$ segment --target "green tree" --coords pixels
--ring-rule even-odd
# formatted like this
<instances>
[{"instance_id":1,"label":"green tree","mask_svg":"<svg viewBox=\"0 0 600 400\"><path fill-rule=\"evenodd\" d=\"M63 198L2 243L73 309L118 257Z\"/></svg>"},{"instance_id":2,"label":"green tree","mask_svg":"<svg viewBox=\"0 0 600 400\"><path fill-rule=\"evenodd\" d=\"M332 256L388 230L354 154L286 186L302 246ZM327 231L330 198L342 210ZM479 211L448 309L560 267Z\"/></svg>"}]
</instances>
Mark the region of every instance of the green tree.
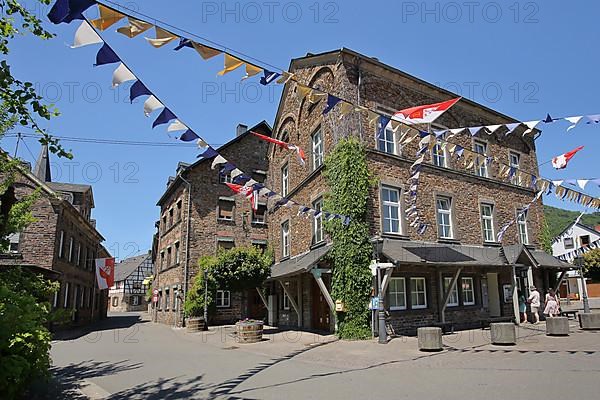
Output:
<instances>
[{"instance_id":1,"label":"green tree","mask_svg":"<svg viewBox=\"0 0 600 400\"><path fill-rule=\"evenodd\" d=\"M548 224L546 216L542 216L540 235L539 239L542 249L547 253L551 255L552 253L552 242L553 238L550 232L550 228Z\"/></svg>"},{"instance_id":2,"label":"green tree","mask_svg":"<svg viewBox=\"0 0 600 400\"><path fill-rule=\"evenodd\" d=\"M352 218L346 227L338 218L325 223L325 229L332 239L333 247L329 256L333 264L332 294L335 300L341 300L344 304L346 311L337 313L338 329L339 337L347 339L365 339L371 336L368 305L372 288L372 277L369 267L372 256L372 246L369 240L369 227L367 221L367 203L372 182L368 169L365 149L356 139L351 138L340 141L325 161L325 175L332 192L325 198L325 208L334 212Z\"/></svg>"},{"instance_id":3,"label":"green tree","mask_svg":"<svg viewBox=\"0 0 600 400\"><path fill-rule=\"evenodd\" d=\"M584 274L595 282L600 281L600 249L594 249L589 251L583 255L583 264Z\"/></svg>"}]
</instances>

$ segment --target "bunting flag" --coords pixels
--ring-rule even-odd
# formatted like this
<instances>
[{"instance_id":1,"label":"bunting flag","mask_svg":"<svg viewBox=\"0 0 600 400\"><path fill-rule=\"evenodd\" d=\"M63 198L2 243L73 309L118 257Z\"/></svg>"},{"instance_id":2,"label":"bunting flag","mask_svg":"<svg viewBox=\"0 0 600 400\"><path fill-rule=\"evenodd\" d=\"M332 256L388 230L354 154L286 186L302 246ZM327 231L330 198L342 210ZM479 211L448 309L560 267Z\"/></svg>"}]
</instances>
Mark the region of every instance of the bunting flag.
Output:
<instances>
[{"instance_id":1,"label":"bunting flag","mask_svg":"<svg viewBox=\"0 0 600 400\"><path fill-rule=\"evenodd\" d=\"M299 146L292 144L267 136L251 131L251 133L260 139L267 141L276 145L282 148L295 151L301 164L305 165L306 156L303 150Z\"/></svg>"},{"instance_id":2,"label":"bunting flag","mask_svg":"<svg viewBox=\"0 0 600 400\"><path fill-rule=\"evenodd\" d=\"M248 63L247 62L245 67L246 73L242 80L244 80L256 75L263 71L263 69L252 64Z\"/></svg>"},{"instance_id":3,"label":"bunting flag","mask_svg":"<svg viewBox=\"0 0 600 400\"><path fill-rule=\"evenodd\" d=\"M238 68L245 64L244 63L243 61L227 53L225 53L224 60L224 69L218 72L217 74L218 76L222 76L228 73L233 71Z\"/></svg>"},{"instance_id":4,"label":"bunting flag","mask_svg":"<svg viewBox=\"0 0 600 400\"><path fill-rule=\"evenodd\" d=\"M120 63L119 67L113 72L112 83L113 88L125 82L138 79L123 63Z\"/></svg>"},{"instance_id":5,"label":"bunting flag","mask_svg":"<svg viewBox=\"0 0 600 400\"><path fill-rule=\"evenodd\" d=\"M144 113L147 118L152 112L153 112L160 108L163 108L164 106L154 95L150 95L150 96L144 103Z\"/></svg>"},{"instance_id":6,"label":"bunting flag","mask_svg":"<svg viewBox=\"0 0 600 400\"><path fill-rule=\"evenodd\" d=\"M117 55L105 42L98 52L96 56L96 62L93 66L99 66L107 64L116 63L121 61Z\"/></svg>"},{"instance_id":7,"label":"bunting flag","mask_svg":"<svg viewBox=\"0 0 600 400\"><path fill-rule=\"evenodd\" d=\"M57 0L47 15L50 21L55 24L64 23L69 23L77 19L83 20L84 18L82 13L97 2L94 0Z\"/></svg>"},{"instance_id":8,"label":"bunting flag","mask_svg":"<svg viewBox=\"0 0 600 400\"><path fill-rule=\"evenodd\" d=\"M225 184L233 191L238 194L244 195L251 203L251 207L255 212L258 208L259 194L252 187L244 186L239 185L225 182Z\"/></svg>"},{"instance_id":9,"label":"bunting flag","mask_svg":"<svg viewBox=\"0 0 600 400\"><path fill-rule=\"evenodd\" d=\"M196 140L200 140L200 137L194 132L190 129L187 129L179 138L179 140L186 142L188 142Z\"/></svg>"},{"instance_id":10,"label":"bunting flag","mask_svg":"<svg viewBox=\"0 0 600 400\"><path fill-rule=\"evenodd\" d=\"M335 96L331 95L327 95L327 104L324 110L323 109L323 114L326 114L332 110L341 100L341 99Z\"/></svg>"},{"instance_id":11,"label":"bunting flag","mask_svg":"<svg viewBox=\"0 0 600 400\"><path fill-rule=\"evenodd\" d=\"M190 129L187 126L177 119L176 119L168 126L167 131L168 132L178 131Z\"/></svg>"},{"instance_id":12,"label":"bunting flag","mask_svg":"<svg viewBox=\"0 0 600 400\"><path fill-rule=\"evenodd\" d=\"M580 146L575 149L566 153L560 155L553 158L552 161L552 166L556 169L563 169L567 167L568 163L573 157L576 153L584 148L584 146Z\"/></svg>"},{"instance_id":13,"label":"bunting flag","mask_svg":"<svg viewBox=\"0 0 600 400\"><path fill-rule=\"evenodd\" d=\"M178 36L162 28L155 26L155 38L151 38L145 37L145 38L154 48L159 48L165 45L170 42L179 38Z\"/></svg>"},{"instance_id":14,"label":"bunting flag","mask_svg":"<svg viewBox=\"0 0 600 400\"><path fill-rule=\"evenodd\" d=\"M159 125L168 123L169 122L177 118L175 114L165 107L155 120L152 125L152 129Z\"/></svg>"},{"instance_id":15,"label":"bunting flag","mask_svg":"<svg viewBox=\"0 0 600 400\"><path fill-rule=\"evenodd\" d=\"M220 50L192 41L192 46L201 57L203 60L207 60L218 55L222 53Z\"/></svg>"},{"instance_id":16,"label":"bunting flag","mask_svg":"<svg viewBox=\"0 0 600 400\"><path fill-rule=\"evenodd\" d=\"M93 28L87 21L83 21L75 33L74 42L70 47L73 48L77 48L92 44L98 44L104 42Z\"/></svg>"},{"instance_id":17,"label":"bunting flag","mask_svg":"<svg viewBox=\"0 0 600 400\"><path fill-rule=\"evenodd\" d=\"M592 242L587 246L576 249L568 252L561 255L557 256L560 260L570 262L577 257L581 256L586 253L592 250L600 248L600 239Z\"/></svg>"},{"instance_id":18,"label":"bunting flag","mask_svg":"<svg viewBox=\"0 0 600 400\"><path fill-rule=\"evenodd\" d=\"M153 27L154 26L150 23L143 21L130 17L128 17L128 25L123 27L118 28L116 31L130 38L135 37Z\"/></svg>"},{"instance_id":19,"label":"bunting flag","mask_svg":"<svg viewBox=\"0 0 600 400\"><path fill-rule=\"evenodd\" d=\"M151 91L140 81L138 80L131 86L130 91L130 102L133 103L134 99L135 99L140 96L145 95L152 95Z\"/></svg>"},{"instance_id":20,"label":"bunting flag","mask_svg":"<svg viewBox=\"0 0 600 400\"><path fill-rule=\"evenodd\" d=\"M115 10L105 6L101 4L98 4L100 18L89 21L97 30L103 31L109 27L113 25L127 16Z\"/></svg>"},{"instance_id":21,"label":"bunting flag","mask_svg":"<svg viewBox=\"0 0 600 400\"><path fill-rule=\"evenodd\" d=\"M214 170L218 165L226 163L227 161L224 157L219 154L214 158L214 159L211 165L211 169Z\"/></svg>"},{"instance_id":22,"label":"bunting flag","mask_svg":"<svg viewBox=\"0 0 600 400\"><path fill-rule=\"evenodd\" d=\"M429 124L433 122L461 99L460 97L443 102L413 107L398 111L394 114L393 118L408 125L417 124Z\"/></svg>"},{"instance_id":23,"label":"bunting flag","mask_svg":"<svg viewBox=\"0 0 600 400\"><path fill-rule=\"evenodd\" d=\"M281 75L282 74L270 71L266 70L263 70L263 77L260 78L260 84L265 85L265 86L278 79Z\"/></svg>"},{"instance_id":24,"label":"bunting flag","mask_svg":"<svg viewBox=\"0 0 600 400\"><path fill-rule=\"evenodd\" d=\"M97 283L100 290L105 290L111 288L114 284L114 280L115 258L102 258L100 259L95 259L95 263L96 275Z\"/></svg>"},{"instance_id":25,"label":"bunting flag","mask_svg":"<svg viewBox=\"0 0 600 400\"><path fill-rule=\"evenodd\" d=\"M499 231L497 235L497 243L501 243L504 235L509 228L514 224L515 224L518 219L523 213L527 213L529 209L536 201L540 199L540 198L544 191L538 191L531 202L524 207L518 212L516 217L503 226Z\"/></svg>"},{"instance_id":26,"label":"bunting flag","mask_svg":"<svg viewBox=\"0 0 600 400\"><path fill-rule=\"evenodd\" d=\"M566 117L565 120L572 124L567 128L567 132L576 127L576 126L583 118L583 116L576 116L572 117Z\"/></svg>"}]
</instances>

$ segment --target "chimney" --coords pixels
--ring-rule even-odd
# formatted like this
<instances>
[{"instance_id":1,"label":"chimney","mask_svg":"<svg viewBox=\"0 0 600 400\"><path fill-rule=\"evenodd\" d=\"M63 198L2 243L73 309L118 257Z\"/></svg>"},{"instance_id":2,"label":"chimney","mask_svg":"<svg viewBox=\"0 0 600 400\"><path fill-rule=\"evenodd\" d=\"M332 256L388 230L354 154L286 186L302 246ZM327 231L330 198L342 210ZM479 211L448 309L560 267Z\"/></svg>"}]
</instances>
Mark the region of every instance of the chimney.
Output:
<instances>
[{"instance_id":1,"label":"chimney","mask_svg":"<svg viewBox=\"0 0 600 400\"><path fill-rule=\"evenodd\" d=\"M236 130L236 137L238 137L244 133L248 130L248 126L243 124L238 124Z\"/></svg>"}]
</instances>

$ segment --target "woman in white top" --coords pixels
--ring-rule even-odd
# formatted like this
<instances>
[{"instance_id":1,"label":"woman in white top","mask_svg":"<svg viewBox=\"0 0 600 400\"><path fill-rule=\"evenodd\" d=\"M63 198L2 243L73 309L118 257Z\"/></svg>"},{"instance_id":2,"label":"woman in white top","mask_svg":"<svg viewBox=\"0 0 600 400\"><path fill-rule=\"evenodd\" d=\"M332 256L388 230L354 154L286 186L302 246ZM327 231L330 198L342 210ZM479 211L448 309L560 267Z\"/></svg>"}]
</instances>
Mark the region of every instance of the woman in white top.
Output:
<instances>
[{"instance_id":1,"label":"woman in white top","mask_svg":"<svg viewBox=\"0 0 600 400\"><path fill-rule=\"evenodd\" d=\"M539 323L539 318L540 298L540 294L535 287L536 286L531 286L530 289L530 295L528 299L528 303L530 304L532 315L533 313L533 322L531 323L535 324Z\"/></svg>"},{"instance_id":2,"label":"woman in white top","mask_svg":"<svg viewBox=\"0 0 600 400\"><path fill-rule=\"evenodd\" d=\"M553 289L549 289L549 291L545 297L545 305L544 314L550 317L553 317L559 314L560 303L558 297Z\"/></svg>"}]
</instances>

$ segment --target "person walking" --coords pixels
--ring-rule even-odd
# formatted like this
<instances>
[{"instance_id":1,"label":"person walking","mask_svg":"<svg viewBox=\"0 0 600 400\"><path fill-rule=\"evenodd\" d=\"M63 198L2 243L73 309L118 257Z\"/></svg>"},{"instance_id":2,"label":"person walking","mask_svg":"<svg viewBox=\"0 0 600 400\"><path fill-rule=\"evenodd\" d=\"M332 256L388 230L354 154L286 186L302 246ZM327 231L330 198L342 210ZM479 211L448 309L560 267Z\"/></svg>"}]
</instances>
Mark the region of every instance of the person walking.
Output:
<instances>
[{"instance_id":1,"label":"person walking","mask_svg":"<svg viewBox=\"0 0 600 400\"><path fill-rule=\"evenodd\" d=\"M532 324L538 324L539 322L540 295L535 286L531 286L530 289L530 295L528 298L528 303L530 304L532 315L533 313L533 319Z\"/></svg>"},{"instance_id":2,"label":"person walking","mask_svg":"<svg viewBox=\"0 0 600 400\"><path fill-rule=\"evenodd\" d=\"M553 317L559 314L560 303L554 289L550 288L548 292L545 297L545 305L544 314L549 317Z\"/></svg>"},{"instance_id":3,"label":"person walking","mask_svg":"<svg viewBox=\"0 0 600 400\"><path fill-rule=\"evenodd\" d=\"M518 297L519 311L521 315L521 322L523 323L527 323L528 321L526 309L526 306L527 300L521 289L518 289Z\"/></svg>"}]
</instances>

